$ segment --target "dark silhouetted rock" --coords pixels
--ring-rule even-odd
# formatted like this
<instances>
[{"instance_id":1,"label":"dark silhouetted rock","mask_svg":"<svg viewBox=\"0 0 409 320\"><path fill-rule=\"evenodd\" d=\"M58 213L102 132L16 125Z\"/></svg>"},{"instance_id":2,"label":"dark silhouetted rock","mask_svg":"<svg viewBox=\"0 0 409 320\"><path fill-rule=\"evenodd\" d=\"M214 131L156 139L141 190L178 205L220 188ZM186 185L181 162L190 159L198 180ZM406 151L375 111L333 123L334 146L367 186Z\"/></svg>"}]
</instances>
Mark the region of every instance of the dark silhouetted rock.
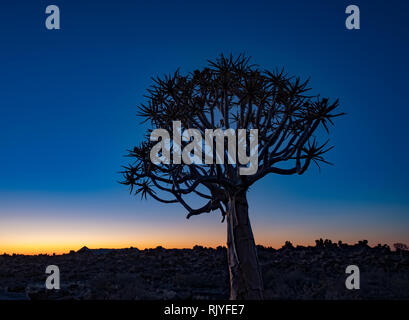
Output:
<instances>
[{"instance_id":1,"label":"dark silhouetted rock","mask_svg":"<svg viewBox=\"0 0 409 320\"><path fill-rule=\"evenodd\" d=\"M15 300L29 299L38 300L46 299L59 300L120 299L134 300L171 299L229 299L229 279L226 247L219 246L215 249L195 245L194 249L167 249L160 247L153 249L139 250L135 248L119 249L91 249L84 247L76 252L72 251L68 254L27 256L23 255L0 255L0 299ZM409 250L392 251L385 244L370 248L365 240L353 245L321 239L316 241L316 246L293 246L289 241L279 250L258 245L257 249L264 281L266 299L409 299ZM361 273L361 290L346 290L345 285L345 267L351 264L359 265ZM61 275L61 290L45 290L45 267L52 264L59 266Z\"/></svg>"}]
</instances>

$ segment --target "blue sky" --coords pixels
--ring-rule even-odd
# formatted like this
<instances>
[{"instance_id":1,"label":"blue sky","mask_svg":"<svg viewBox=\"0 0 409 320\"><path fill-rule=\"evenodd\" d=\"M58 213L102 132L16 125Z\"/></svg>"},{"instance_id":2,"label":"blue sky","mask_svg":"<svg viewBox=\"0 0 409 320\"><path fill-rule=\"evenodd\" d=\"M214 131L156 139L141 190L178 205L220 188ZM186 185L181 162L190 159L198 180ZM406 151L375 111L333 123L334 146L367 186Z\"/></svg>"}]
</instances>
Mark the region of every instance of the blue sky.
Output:
<instances>
[{"instance_id":1,"label":"blue sky","mask_svg":"<svg viewBox=\"0 0 409 320\"><path fill-rule=\"evenodd\" d=\"M207 244L209 228L214 231L215 241L223 245L225 228L215 214L186 221L184 209L180 205L167 206L129 196L125 187L118 184L120 166L126 163L125 150L139 142L145 132L136 116L136 105L144 101L143 94L151 82L150 77L172 72L180 66L183 73L201 67L221 53L246 53L263 68L283 67L291 74L310 78L314 93L340 99L340 108L349 115L339 119L331 132L331 141L336 147L327 158L336 165L323 167L321 173L313 167L304 176L269 176L252 188L249 194L250 211L257 241L274 244L290 240L307 243L322 236L350 241L366 238L373 242L409 241L408 163L409 159L408 125L409 111L406 95L409 84L409 44L409 3L405 1L187 1L152 2L132 1L26 1L2 1L0 14L0 251L32 244L40 251L44 243L62 242L61 233L71 240L65 245L87 242L82 236L71 232L77 227L100 226L96 234L104 234L110 225L116 230L108 237L114 245L115 236L129 230L129 241L116 244L158 243L171 246L183 245L171 240L186 229L186 244L192 243L188 238L195 234L194 241ZM61 30L47 30L44 25L46 5L57 4L61 11ZM361 30L345 29L345 7L350 4L360 5ZM25 233L33 236L14 244L9 236L24 238ZM110 245L94 239L93 245ZM152 228L149 242L149 233L137 233ZM161 233L169 236L156 238ZM55 234L51 230L61 230Z\"/></svg>"}]
</instances>

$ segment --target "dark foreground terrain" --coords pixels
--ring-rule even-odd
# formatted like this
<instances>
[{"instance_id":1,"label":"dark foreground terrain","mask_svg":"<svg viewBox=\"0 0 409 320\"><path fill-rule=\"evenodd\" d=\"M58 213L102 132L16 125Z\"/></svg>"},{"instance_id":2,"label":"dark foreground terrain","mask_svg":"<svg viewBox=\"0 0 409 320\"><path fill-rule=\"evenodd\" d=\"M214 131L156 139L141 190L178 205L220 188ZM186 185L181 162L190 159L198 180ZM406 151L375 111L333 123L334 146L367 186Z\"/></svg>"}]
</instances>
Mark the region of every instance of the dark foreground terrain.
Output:
<instances>
[{"instance_id":1,"label":"dark foreground terrain","mask_svg":"<svg viewBox=\"0 0 409 320\"><path fill-rule=\"evenodd\" d=\"M0 299L227 299L229 288L226 249L222 247L214 249L197 246L192 249L165 249L161 248L140 250L133 248L113 250L106 249L90 250L85 247L78 251L67 254L51 256L47 255L26 256L22 255L0 255ZM267 299L409 299L409 251L392 251L386 246L369 247L365 240L355 245L336 244L320 240L315 247L293 247L289 242L279 250L258 246L259 259L262 266L265 286L265 295ZM46 277L45 270L48 265L56 265L60 268L61 290L45 290ZM357 265L360 269L360 290L346 290L345 283L346 275L345 270L348 265Z\"/></svg>"}]
</instances>

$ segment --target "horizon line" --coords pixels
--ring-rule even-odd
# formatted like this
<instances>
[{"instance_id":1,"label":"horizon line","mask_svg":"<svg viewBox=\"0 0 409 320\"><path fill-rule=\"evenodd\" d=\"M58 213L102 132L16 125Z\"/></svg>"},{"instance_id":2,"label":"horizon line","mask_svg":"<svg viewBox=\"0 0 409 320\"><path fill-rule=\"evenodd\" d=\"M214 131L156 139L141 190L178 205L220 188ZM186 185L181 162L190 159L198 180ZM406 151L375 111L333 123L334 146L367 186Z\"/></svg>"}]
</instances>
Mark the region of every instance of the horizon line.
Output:
<instances>
[{"instance_id":1,"label":"horizon line","mask_svg":"<svg viewBox=\"0 0 409 320\"><path fill-rule=\"evenodd\" d=\"M90 250L113 250L136 249L141 251L148 250L152 250L160 248L167 250L185 250L183 249L191 250L195 247L202 247L206 249L217 249L218 247L227 248L227 245L209 246L198 244L190 246L168 247L162 245L158 245L155 247L149 247L139 248L135 246L123 247L89 247L86 245L81 246L78 250L70 249L66 249L66 251L56 250L41 251L30 253L26 253L10 252L3 251L0 255L20 255L29 256L48 255L48 256L69 254L73 252L75 253L79 251L85 247ZM379 245L383 246L387 246L392 249L393 246L385 243L379 243L374 245L370 245L370 241L365 239L359 240L355 242L347 241L345 242L341 240L335 241L325 238L315 239L315 242L321 240L325 242L327 240L334 244L338 245L340 243L351 246L360 244L362 242L366 242L369 247L374 248ZM280 247L258 243L256 246L261 246L265 248L271 248L277 250L281 248L285 247L287 242L290 242L294 248L299 247L316 247L316 243L312 244L299 244L301 243L294 244L288 240Z\"/></svg>"}]
</instances>

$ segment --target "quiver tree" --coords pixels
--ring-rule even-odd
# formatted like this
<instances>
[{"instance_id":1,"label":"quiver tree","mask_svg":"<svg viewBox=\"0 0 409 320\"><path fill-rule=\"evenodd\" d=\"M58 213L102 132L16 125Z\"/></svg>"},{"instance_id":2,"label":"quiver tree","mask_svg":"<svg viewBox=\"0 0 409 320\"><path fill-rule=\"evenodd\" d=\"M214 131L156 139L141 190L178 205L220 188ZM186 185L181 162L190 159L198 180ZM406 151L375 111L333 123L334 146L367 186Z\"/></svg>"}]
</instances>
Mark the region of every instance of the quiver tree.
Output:
<instances>
[{"instance_id":1,"label":"quiver tree","mask_svg":"<svg viewBox=\"0 0 409 320\"><path fill-rule=\"evenodd\" d=\"M328 163L323 156L331 147L327 146L329 140L319 143L316 134L321 126L327 132L334 117L341 115L333 113L338 105L338 100L331 102L326 98L309 94L308 80L304 81L289 76L282 71L267 71L249 63L249 59L241 55L235 58L222 55L203 69L182 76L178 70L171 75L153 79L154 83L147 91L147 102L138 106L138 115L151 124L143 143L130 150L128 156L133 159L124 169L122 183L129 186L131 193L140 194L145 198L150 197L165 204L180 203L187 211L187 218L214 211L219 212L227 224L227 241L231 299L263 299L263 284L253 235L248 214L247 191L252 184L270 173L284 175L303 174L312 162L319 167L320 163ZM206 129L258 130L257 169L253 175L241 175L239 169L246 165L231 163L227 150L223 154L224 160L212 163L192 164L168 162L156 163L151 161L150 153L155 143L150 138L151 131L158 128L167 130L171 137L191 128L197 129L204 137ZM173 160L178 148L170 142L165 150ZM173 121L180 121L182 132L175 132ZM184 147L190 142L181 140L180 147ZM192 195L204 203L200 205ZM247 142L246 151L251 151Z\"/></svg>"}]
</instances>

